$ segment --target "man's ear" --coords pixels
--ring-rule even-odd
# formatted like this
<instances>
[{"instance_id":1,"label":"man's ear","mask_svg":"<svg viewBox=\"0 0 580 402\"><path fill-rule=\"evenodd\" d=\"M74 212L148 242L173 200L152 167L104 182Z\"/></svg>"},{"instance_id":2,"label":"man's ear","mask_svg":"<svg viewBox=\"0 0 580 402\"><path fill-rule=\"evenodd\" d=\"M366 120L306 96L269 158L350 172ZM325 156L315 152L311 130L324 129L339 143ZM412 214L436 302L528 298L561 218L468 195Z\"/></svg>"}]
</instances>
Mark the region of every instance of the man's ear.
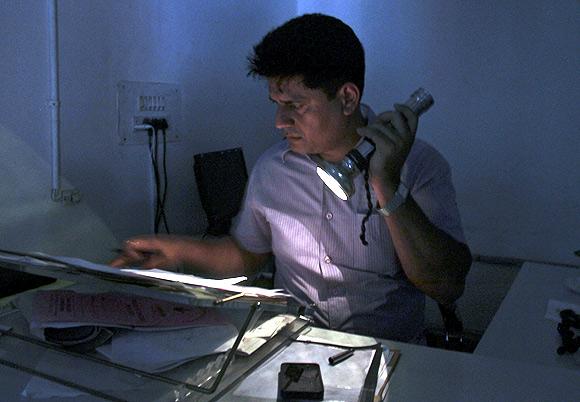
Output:
<instances>
[{"instance_id":1,"label":"man's ear","mask_svg":"<svg viewBox=\"0 0 580 402\"><path fill-rule=\"evenodd\" d=\"M359 105L360 101L360 92L358 88L355 84L351 82L347 82L339 89L338 93L341 103L343 110L344 115L351 115L356 109Z\"/></svg>"}]
</instances>

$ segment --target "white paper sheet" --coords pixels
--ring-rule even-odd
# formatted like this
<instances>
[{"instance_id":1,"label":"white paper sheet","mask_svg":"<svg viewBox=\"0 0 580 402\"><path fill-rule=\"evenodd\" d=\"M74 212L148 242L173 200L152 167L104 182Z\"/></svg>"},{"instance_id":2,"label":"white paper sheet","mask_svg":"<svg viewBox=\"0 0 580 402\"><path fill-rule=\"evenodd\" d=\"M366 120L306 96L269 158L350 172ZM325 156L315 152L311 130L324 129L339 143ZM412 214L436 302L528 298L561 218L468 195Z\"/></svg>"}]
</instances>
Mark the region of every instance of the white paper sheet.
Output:
<instances>
[{"instance_id":1,"label":"white paper sheet","mask_svg":"<svg viewBox=\"0 0 580 402\"><path fill-rule=\"evenodd\" d=\"M100 273L103 274L132 278L151 278L214 289L229 291L237 293L243 293L249 296L269 298L270 297L286 297L290 296L281 289L267 289L256 287L252 287L237 285L237 284L248 279L244 276L231 278L217 279L210 279L204 278L194 275L184 274L158 269L143 269L138 267L118 268L106 265L94 263L80 258L61 256L53 256L41 253L33 253L29 256L19 256L0 253L0 261L5 261L43 267L48 267L60 264L65 267L68 264L93 272L97 275ZM42 261L42 257L52 260L51 262ZM39 258L34 258L35 254Z\"/></svg>"},{"instance_id":2,"label":"white paper sheet","mask_svg":"<svg viewBox=\"0 0 580 402\"><path fill-rule=\"evenodd\" d=\"M185 305L157 299L118 292L84 293L66 289L60 290L37 291L31 296L33 305L29 305L22 311L32 328L62 328L89 325L126 328L136 328L144 330L166 329L212 325L220 325L228 323L217 309Z\"/></svg>"},{"instance_id":3,"label":"white paper sheet","mask_svg":"<svg viewBox=\"0 0 580 402\"><path fill-rule=\"evenodd\" d=\"M97 351L114 362L137 369L153 373L165 371L199 357L229 350L233 345L238 332L234 325L223 325L221 326L211 326L165 331L150 332L134 331L127 331L115 334L111 343L97 348Z\"/></svg>"}]
</instances>

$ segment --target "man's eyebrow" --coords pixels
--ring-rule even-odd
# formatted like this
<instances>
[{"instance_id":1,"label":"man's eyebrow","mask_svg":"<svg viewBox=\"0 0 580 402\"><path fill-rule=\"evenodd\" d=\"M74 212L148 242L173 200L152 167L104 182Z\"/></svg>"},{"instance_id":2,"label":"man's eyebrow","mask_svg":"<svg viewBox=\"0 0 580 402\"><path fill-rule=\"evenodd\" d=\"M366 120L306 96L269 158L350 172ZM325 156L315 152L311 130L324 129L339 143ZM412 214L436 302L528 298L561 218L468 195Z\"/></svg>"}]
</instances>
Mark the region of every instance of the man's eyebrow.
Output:
<instances>
[{"instance_id":1,"label":"man's eyebrow","mask_svg":"<svg viewBox=\"0 0 580 402\"><path fill-rule=\"evenodd\" d=\"M282 100L278 101L274 99L270 96L267 98L272 102L278 104L283 104L287 105L290 104L295 103L298 101L296 100Z\"/></svg>"}]
</instances>

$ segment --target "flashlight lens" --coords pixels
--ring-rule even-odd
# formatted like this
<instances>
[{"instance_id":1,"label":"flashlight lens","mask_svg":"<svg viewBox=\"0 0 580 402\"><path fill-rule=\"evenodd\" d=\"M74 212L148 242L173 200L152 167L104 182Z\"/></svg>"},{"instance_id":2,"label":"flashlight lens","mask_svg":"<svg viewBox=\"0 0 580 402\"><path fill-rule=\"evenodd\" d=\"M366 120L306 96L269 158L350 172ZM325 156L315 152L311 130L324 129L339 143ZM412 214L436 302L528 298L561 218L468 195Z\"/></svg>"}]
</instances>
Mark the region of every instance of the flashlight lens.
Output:
<instances>
[{"instance_id":1,"label":"flashlight lens","mask_svg":"<svg viewBox=\"0 0 580 402\"><path fill-rule=\"evenodd\" d=\"M327 173L321 168L317 166L317 172L319 176L326 185L338 197L343 200L347 200L347 195L337 180Z\"/></svg>"}]
</instances>

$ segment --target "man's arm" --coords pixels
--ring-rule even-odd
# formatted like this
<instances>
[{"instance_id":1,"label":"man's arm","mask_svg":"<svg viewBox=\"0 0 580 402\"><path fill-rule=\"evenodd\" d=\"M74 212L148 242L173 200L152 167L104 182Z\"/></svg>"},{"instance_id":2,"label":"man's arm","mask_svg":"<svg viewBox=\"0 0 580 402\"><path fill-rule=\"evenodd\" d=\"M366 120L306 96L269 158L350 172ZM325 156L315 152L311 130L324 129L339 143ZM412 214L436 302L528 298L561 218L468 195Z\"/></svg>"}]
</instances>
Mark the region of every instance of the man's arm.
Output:
<instances>
[{"instance_id":1,"label":"man's arm","mask_svg":"<svg viewBox=\"0 0 580 402\"><path fill-rule=\"evenodd\" d=\"M388 226L394 246L402 266L409 280L418 288L438 302L444 304L452 303L461 296L464 290L465 280L472 262L470 250L466 244L459 242L442 230L432 224L414 200L409 196L405 203L389 216L384 218ZM387 203L379 199L385 196L378 198L381 206Z\"/></svg>"},{"instance_id":2,"label":"man's arm","mask_svg":"<svg viewBox=\"0 0 580 402\"><path fill-rule=\"evenodd\" d=\"M408 197L405 203L389 216L384 217L402 267L410 281L418 288L438 302L444 304L450 304L462 295L464 289L465 279L471 265L472 259L468 246L458 241L431 223L424 213L412 198ZM393 197L399 185L401 170L414 141L418 122L417 116L407 107L395 104L396 111L381 114L375 124L359 129L359 133L366 136L375 142L376 150L370 162L370 182L376 195L380 207L386 206Z\"/></svg>"},{"instance_id":3,"label":"man's arm","mask_svg":"<svg viewBox=\"0 0 580 402\"><path fill-rule=\"evenodd\" d=\"M227 277L252 274L258 270L271 254L256 254L243 249L231 236L217 239L198 239L182 236L145 236L126 240L123 254L111 262L112 266L138 265L147 268L184 266L187 272L206 274L217 277Z\"/></svg>"}]
</instances>

